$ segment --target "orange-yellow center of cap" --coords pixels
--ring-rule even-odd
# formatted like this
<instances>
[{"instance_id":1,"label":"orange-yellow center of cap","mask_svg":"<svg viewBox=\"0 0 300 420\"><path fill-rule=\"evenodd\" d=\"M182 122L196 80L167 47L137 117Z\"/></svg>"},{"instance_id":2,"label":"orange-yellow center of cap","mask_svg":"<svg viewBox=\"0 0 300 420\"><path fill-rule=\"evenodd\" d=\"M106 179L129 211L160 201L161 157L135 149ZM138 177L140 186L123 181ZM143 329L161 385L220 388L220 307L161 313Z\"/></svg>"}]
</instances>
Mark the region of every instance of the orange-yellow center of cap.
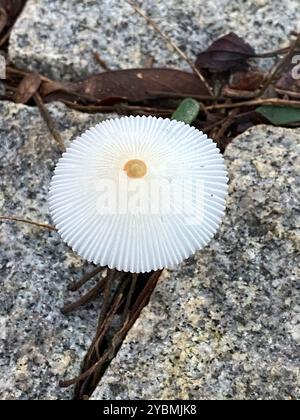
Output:
<instances>
[{"instance_id":1,"label":"orange-yellow center of cap","mask_svg":"<svg viewBox=\"0 0 300 420\"><path fill-rule=\"evenodd\" d=\"M138 159L132 159L127 162L124 167L124 170L129 178L141 178L145 176L147 172L147 168L146 164L142 161Z\"/></svg>"}]
</instances>

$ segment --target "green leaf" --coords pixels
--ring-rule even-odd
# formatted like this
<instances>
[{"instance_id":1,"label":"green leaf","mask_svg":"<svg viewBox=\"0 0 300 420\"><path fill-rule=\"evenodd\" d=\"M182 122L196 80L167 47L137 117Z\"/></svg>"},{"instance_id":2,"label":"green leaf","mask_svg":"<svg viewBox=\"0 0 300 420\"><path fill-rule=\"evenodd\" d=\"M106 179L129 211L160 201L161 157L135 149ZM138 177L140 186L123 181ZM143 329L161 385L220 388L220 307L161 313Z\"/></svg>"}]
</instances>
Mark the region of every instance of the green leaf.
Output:
<instances>
[{"instance_id":1,"label":"green leaf","mask_svg":"<svg viewBox=\"0 0 300 420\"><path fill-rule=\"evenodd\" d=\"M293 108L286 106L263 105L257 108L256 111L257 112L269 120L272 124L277 125L284 125L294 123L300 121L300 108Z\"/></svg>"},{"instance_id":2,"label":"green leaf","mask_svg":"<svg viewBox=\"0 0 300 420\"><path fill-rule=\"evenodd\" d=\"M173 114L171 118L173 120L181 121L187 124L191 124L196 118L197 117L200 110L200 104L194 99L190 98L186 98L181 102L176 110Z\"/></svg>"}]
</instances>

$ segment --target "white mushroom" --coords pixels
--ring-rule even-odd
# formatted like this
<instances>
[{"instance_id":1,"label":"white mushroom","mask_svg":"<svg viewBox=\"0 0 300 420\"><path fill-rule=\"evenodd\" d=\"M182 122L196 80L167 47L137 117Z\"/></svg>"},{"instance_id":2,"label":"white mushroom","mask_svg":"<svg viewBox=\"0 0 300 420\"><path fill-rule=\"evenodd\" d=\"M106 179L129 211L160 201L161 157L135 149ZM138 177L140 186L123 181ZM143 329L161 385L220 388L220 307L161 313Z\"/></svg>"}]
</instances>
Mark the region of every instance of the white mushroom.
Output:
<instances>
[{"instance_id":1,"label":"white mushroom","mask_svg":"<svg viewBox=\"0 0 300 420\"><path fill-rule=\"evenodd\" d=\"M211 240L217 229L224 213L227 190L227 174L222 156L214 142L197 129L178 121L153 117L136 117L130 116L105 121L92 128L73 141L58 163L51 184L49 198L51 214L60 234L72 249L85 259L100 265L134 273L145 272L172 267L202 248Z\"/></svg>"}]
</instances>

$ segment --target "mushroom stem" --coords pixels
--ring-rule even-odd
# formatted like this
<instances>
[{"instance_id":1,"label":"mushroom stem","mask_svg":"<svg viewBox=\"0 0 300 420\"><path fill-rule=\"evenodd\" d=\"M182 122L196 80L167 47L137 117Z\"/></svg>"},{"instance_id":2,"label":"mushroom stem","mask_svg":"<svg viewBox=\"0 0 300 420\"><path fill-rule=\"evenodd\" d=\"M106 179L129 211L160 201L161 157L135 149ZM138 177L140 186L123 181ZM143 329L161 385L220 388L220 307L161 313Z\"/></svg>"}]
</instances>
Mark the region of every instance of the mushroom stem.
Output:
<instances>
[{"instance_id":1,"label":"mushroom stem","mask_svg":"<svg viewBox=\"0 0 300 420\"><path fill-rule=\"evenodd\" d=\"M105 267L97 267L96 269L82 276L82 278L78 281L71 284L68 289L73 292L77 291L83 286L91 279L97 275L99 273L105 269Z\"/></svg>"},{"instance_id":2,"label":"mushroom stem","mask_svg":"<svg viewBox=\"0 0 300 420\"><path fill-rule=\"evenodd\" d=\"M66 315L67 314L83 306L97 298L97 297L102 290L104 286L104 283L105 279L101 278L93 288L81 297L81 298L74 302L66 305L61 309L61 312Z\"/></svg>"},{"instance_id":3,"label":"mushroom stem","mask_svg":"<svg viewBox=\"0 0 300 420\"><path fill-rule=\"evenodd\" d=\"M126 323L128 315L129 315L129 309L132 302L133 296L136 286L138 275L138 274L134 273L136 274L132 274L131 284L130 287L127 297L122 319L123 323Z\"/></svg>"},{"instance_id":4,"label":"mushroom stem","mask_svg":"<svg viewBox=\"0 0 300 420\"><path fill-rule=\"evenodd\" d=\"M96 387L104 373L108 364L117 353L124 339L143 309L147 305L163 270L142 274L134 274L109 270L107 277L107 289L105 293L104 301L99 318L97 330L95 337L84 359L82 369L82 373L77 377L70 380L60 382L60 386L67 387L76 384L75 393L75 400L87 400ZM112 282L118 278L119 283L117 288L111 288ZM117 327L113 325L118 320ZM113 293L112 299L109 297ZM121 317L117 316L120 312Z\"/></svg>"},{"instance_id":5,"label":"mushroom stem","mask_svg":"<svg viewBox=\"0 0 300 420\"><path fill-rule=\"evenodd\" d=\"M111 291L112 289L112 285L116 272L115 268L114 270L109 270L105 279L103 295L103 298L102 307L98 323L97 333L99 330L100 329L106 314L109 308Z\"/></svg>"}]
</instances>

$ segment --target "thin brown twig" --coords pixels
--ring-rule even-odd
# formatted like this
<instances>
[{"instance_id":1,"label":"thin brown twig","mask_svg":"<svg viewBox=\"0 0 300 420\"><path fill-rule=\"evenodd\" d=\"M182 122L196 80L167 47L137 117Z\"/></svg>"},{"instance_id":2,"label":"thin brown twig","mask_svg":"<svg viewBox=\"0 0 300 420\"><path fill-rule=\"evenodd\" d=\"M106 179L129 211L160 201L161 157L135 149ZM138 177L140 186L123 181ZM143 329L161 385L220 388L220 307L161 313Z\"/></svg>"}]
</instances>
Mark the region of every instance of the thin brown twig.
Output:
<instances>
[{"instance_id":1,"label":"thin brown twig","mask_svg":"<svg viewBox=\"0 0 300 420\"><path fill-rule=\"evenodd\" d=\"M3 31L7 24L8 20L8 16L6 10L2 7L0 7L0 35L1 35Z\"/></svg>"},{"instance_id":2,"label":"thin brown twig","mask_svg":"<svg viewBox=\"0 0 300 420\"><path fill-rule=\"evenodd\" d=\"M143 304L144 303L146 304L148 300L149 300L156 285L160 277L163 270L159 270L152 273L150 278L147 283L140 295L139 295L132 308L132 313L139 313L139 309ZM134 320L133 323L135 322Z\"/></svg>"},{"instance_id":3,"label":"thin brown twig","mask_svg":"<svg viewBox=\"0 0 300 420\"><path fill-rule=\"evenodd\" d=\"M237 108L247 106L271 105L278 106L288 106L294 108L300 108L300 101L293 101L276 98L259 98L261 99L256 99L242 102L230 103L217 104L211 105L206 107L206 110L209 111L219 109L224 109Z\"/></svg>"},{"instance_id":4,"label":"thin brown twig","mask_svg":"<svg viewBox=\"0 0 300 420\"><path fill-rule=\"evenodd\" d=\"M260 93L260 88L253 91L247 91L239 90L227 87L224 87L222 91L225 100L226 99L230 98L231 99L241 100L243 99L247 100L258 97Z\"/></svg>"},{"instance_id":5,"label":"thin brown twig","mask_svg":"<svg viewBox=\"0 0 300 420\"><path fill-rule=\"evenodd\" d=\"M227 117L220 119L211 123L206 125L206 126L201 127L201 131L202 130L206 133L212 130L225 122Z\"/></svg>"},{"instance_id":6,"label":"thin brown twig","mask_svg":"<svg viewBox=\"0 0 300 420\"><path fill-rule=\"evenodd\" d=\"M16 75L19 76L24 77L28 75L30 73L26 71L18 69L11 66L7 66L6 69L7 73L11 73ZM45 82L49 82L53 83L54 82L50 79L40 74L41 80Z\"/></svg>"},{"instance_id":7,"label":"thin brown twig","mask_svg":"<svg viewBox=\"0 0 300 420\"><path fill-rule=\"evenodd\" d=\"M146 68L153 68L155 62L155 58L153 56L149 55L146 60L143 67Z\"/></svg>"},{"instance_id":8,"label":"thin brown twig","mask_svg":"<svg viewBox=\"0 0 300 420\"><path fill-rule=\"evenodd\" d=\"M90 367L78 376L72 379L60 382L60 387L67 387L74 384L82 381L89 377L89 375L93 373L107 358L109 353L107 350L98 360L95 364L94 362L91 367ZM112 319L116 312L118 308L121 304L123 296L122 294L118 294L110 310L105 323L102 328L105 332L111 323ZM101 330L101 334L98 333L95 338L88 353L86 358L86 362L89 362L92 354L103 335ZM111 351L111 347L108 349Z\"/></svg>"},{"instance_id":9,"label":"thin brown twig","mask_svg":"<svg viewBox=\"0 0 300 420\"><path fill-rule=\"evenodd\" d=\"M133 325L137 319L143 308L147 303L154 289L161 274L162 270L152 273L146 285L140 294L132 308L132 314L126 323L117 331L112 339L110 344L108 348L98 361L93 364L90 368L75 378L65 381L61 381L60 384L61 387L67 387L77 383L83 381L91 375L105 363L110 360L115 356L117 350L121 344L127 333Z\"/></svg>"},{"instance_id":10,"label":"thin brown twig","mask_svg":"<svg viewBox=\"0 0 300 420\"><path fill-rule=\"evenodd\" d=\"M300 41L300 34L298 34L296 40L291 44L286 53L281 60L273 66L270 71L266 78L264 83L258 95L258 96L262 96L267 89L273 81L279 72L286 63L287 63L294 53Z\"/></svg>"},{"instance_id":11,"label":"thin brown twig","mask_svg":"<svg viewBox=\"0 0 300 420\"><path fill-rule=\"evenodd\" d=\"M101 358L101 354L100 349L101 346L106 333L107 333L112 323L114 315L115 315L122 304L124 299L124 293L120 293L117 297L117 299L113 302L112 307L111 315L107 318L107 322L104 323L103 328L94 346L94 348L96 355L97 360ZM100 381L102 368L102 364L100 364L95 370L92 378L92 383L93 389L95 389L99 381ZM82 390L81 393L83 393Z\"/></svg>"},{"instance_id":12,"label":"thin brown twig","mask_svg":"<svg viewBox=\"0 0 300 420\"><path fill-rule=\"evenodd\" d=\"M110 301L110 296L112 285L114 279L116 274L116 270L114 269L109 269L106 277L104 280L104 286L103 299L101 311L98 322L98 330L102 324L109 307Z\"/></svg>"},{"instance_id":13,"label":"thin brown twig","mask_svg":"<svg viewBox=\"0 0 300 420\"><path fill-rule=\"evenodd\" d=\"M213 129L225 123L227 119L227 115L226 117L213 122L210 124L205 125L200 129L202 130L206 133L207 133ZM234 116L234 118L235 120L239 118L253 114L253 110L249 111L248 111L240 113Z\"/></svg>"},{"instance_id":14,"label":"thin brown twig","mask_svg":"<svg viewBox=\"0 0 300 420\"><path fill-rule=\"evenodd\" d=\"M15 93L18 89L16 87L9 84L5 83L5 87L7 92L8 90L13 92Z\"/></svg>"},{"instance_id":15,"label":"thin brown twig","mask_svg":"<svg viewBox=\"0 0 300 420\"><path fill-rule=\"evenodd\" d=\"M3 96L4 95L0 95L0 100L5 101L13 101L13 96L9 95Z\"/></svg>"},{"instance_id":16,"label":"thin brown twig","mask_svg":"<svg viewBox=\"0 0 300 420\"><path fill-rule=\"evenodd\" d=\"M79 92L74 91L71 89L67 89L59 82L53 82L51 83L56 85L56 89L60 90L63 92L67 93L70 98L70 96L72 97L71 101L73 100L77 102L77 101L81 101L91 103L94 105L100 105L102 104L102 100L91 94L87 94ZM51 93L48 93L47 86L47 82L42 89L42 93L43 97L48 99L50 95L51 98Z\"/></svg>"},{"instance_id":17,"label":"thin brown twig","mask_svg":"<svg viewBox=\"0 0 300 420\"><path fill-rule=\"evenodd\" d=\"M0 47L2 47L8 40L10 36L12 29L11 27L3 36L0 40Z\"/></svg>"},{"instance_id":18,"label":"thin brown twig","mask_svg":"<svg viewBox=\"0 0 300 420\"><path fill-rule=\"evenodd\" d=\"M75 384L79 382L83 381L87 378L102 364L108 359L110 354L111 354L111 349L110 347L109 351L105 352L101 358L92 366L86 371L78 376L72 379L64 381L60 381L59 385L61 386L59 387L65 388Z\"/></svg>"},{"instance_id":19,"label":"thin brown twig","mask_svg":"<svg viewBox=\"0 0 300 420\"><path fill-rule=\"evenodd\" d=\"M290 97L299 98L300 100L300 92L288 90L281 89L279 88L275 88L275 90L278 94L283 95L292 96Z\"/></svg>"},{"instance_id":20,"label":"thin brown twig","mask_svg":"<svg viewBox=\"0 0 300 420\"><path fill-rule=\"evenodd\" d=\"M156 23L145 14L135 3L130 0L126 0L126 1L135 11L137 13L146 20L149 25L150 26L166 41L168 45L172 47L172 49L176 51L189 65L194 72L205 86L209 93L213 94L211 87L209 85L202 74L201 73L197 68L191 59L189 59L185 53L158 27Z\"/></svg>"},{"instance_id":21,"label":"thin brown twig","mask_svg":"<svg viewBox=\"0 0 300 420\"><path fill-rule=\"evenodd\" d=\"M108 329L111 325L114 316L119 309L123 301L124 297L124 292L127 285L129 279L124 279L124 275L120 275L120 282L116 292L113 297L111 306L107 312L105 318L101 320L101 314L100 314L97 326L97 330L96 335L85 358L84 370L87 370L89 368L93 354L96 353L97 358L100 359L100 346L105 335Z\"/></svg>"},{"instance_id":22,"label":"thin brown twig","mask_svg":"<svg viewBox=\"0 0 300 420\"><path fill-rule=\"evenodd\" d=\"M136 273L132 275L132 277L130 287L127 297L122 319L123 323L125 323L129 314L129 309L132 302L134 290L135 290L138 276Z\"/></svg>"},{"instance_id":23,"label":"thin brown twig","mask_svg":"<svg viewBox=\"0 0 300 420\"><path fill-rule=\"evenodd\" d=\"M221 126L216 133L214 137L214 140L219 143L225 134L225 133L229 127L230 127L239 111L239 108L234 108L234 109L230 111L227 117L224 122Z\"/></svg>"},{"instance_id":24,"label":"thin brown twig","mask_svg":"<svg viewBox=\"0 0 300 420\"><path fill-rule=\"evenodd\" d=\"M99 353L102 340L109 329L115 315L123 301L124 297L122 292L126 287L126 282L122 281L125 273L120 273L120 285L119 294L117 291L115 294L110 307L105 310L105 321L102 322L100 319L102 316L101 313L99 318L96 335L84 359L83 366L82 370L85 371L92 365L101 357ZM92 377L87 377L82 383L78 383L75 391L76 395L79 395L80 399L84 398L91 386L90 379L97 384L98 382L98 374L100 374L101 367L99 367L99 372L96 370ZM111 278L111 271L106 275ZM106 280L111 282L112 278L110 279L106 278ZM101 328L99 328L99 322L101 322ZM102 313L104 311L103 306L101 312Z\"/></svg>"},{"instance_id":25,"label":"thin brown twig","mask_svg":"<svg viewBox=\"0 0 300 420\"><path fill-rule=\"evenodd\" d=\"M76 301L66 305L61 309L62 314L67 314L85 305L95 299L99 294L103 288L104 286L104 278L103 278L98 281L98 282L94 287Z\"/></svg>"},{"instance_id":26,"label":"thin brown twig","mask_svg":"<svg viewBox=\"0 0 300 420\"><path fill-rule=\"evenodd\" d=\"M59 145L62 151L65 151L65 147L64 142L48 110L45 105L41 96L38 92L36 92L33 97L35 102L38 107L41 114L41 115L46 123L49 130L52 136Z\"/></svg>"},{"instance_id":27,"label":"thin brown twig","mask_svg":"<svg viewBox=\"0 0 300 420\"><path fill-rule=\"evenodd\" d=\"M37 227L46 229L50 231L57 231L57 229L53 226L48 224L42 223L36 221L32 221L32 220L19 217L11 216L0 216L0 221L10 221L23 223L33 225Z\"/></svg>"},{"instance_id":28,"label":"thin brown twig","mask_svg":"<svg viewBox=\"0 0 300 420\"><path fill-rule=\"evenodd\" d=\"M105 60L103 59L102 58L98 52L95 52L94 55L96 61L102 68L103 69L106 71L110 71L110 69Z\"/></svg>"},{"instance_id":29,"label":"thin brown twig","mask_svg":"<svg viewBox=\"0 0 300 420\"><path fill-rule=\"evenodd\" d=\"M270 58L279 55L285 54L289 51L290 47L289 45L288 47L286 47L272 51L263 53L258 53L253 57L251 58ZM300 52L300 50L297 50L297 49L293 52Z\"/></svg>"},{"instance_id":30,"label":"thin brown twig","mask_svg":"<svg viewBox=\"0 0 300 420\"><path fill-rule=\"evenodd\" d=\"M129 281L129 277L123 281L121 276L120 282L118 289L113 298L113 301L110 309L102 320L99 317L97 332L95 339L93 342L93 346L90 353L88 353L88 358L89 362L91 361L92 355L96 353L96 358L99 359L100 357L100 350L104 337L112 323L114 316L121 306L124 300L125 294L125 290ZM89 365L85 367L90 368L90 364Z\"/></svg>"},{"instance_id":31,"label":"thin brown twig","mask_svg":"<svg viewBox=\"0 0 300 420\"><path fill-rule=\"evenodd\" d=\"M211 101L220 100L224 100L227 98L220 96L204 95L200 95L187 93L187 94L179 92L174 92L154 91L147 91L147 93L150 97L155 98L184 98L189 97L200 100L207 100Z\"/></svg>"},{"instance_id":32,"label":"thin brown twig","mask_svg":"<svg viewBox=\"0 0 300 420\"><path fill-rule=\"evenodd\" d=\"M83 112L93 113L104 112L102 113L109 112L117 112L118 108L120 108L124 111L129 112L138 112L147 113L154 114L152 113L159 114L164 114L171 115L175 110L175 108L169 109L151 107L141 106L133 106L125 104L120 104L111 106L99 105L83 105L74 103L66 100L61 100L64 104L73 109Z\"/></svg>"},{"instance_id":33,"label":"thin brown twig","mask_svg":"<svg viewBox=\"0 0 300 420\"><path fill-rule=\"evenodd\" d=\"M105 267L100 267L102 266L98 267L94 270L88 273L84 274L80 280L72 283L69 287L68 289L73 292L77 291L83 286L91 279L97 275L99 273L105 269Z\"/></svg>"}]
</instances>

